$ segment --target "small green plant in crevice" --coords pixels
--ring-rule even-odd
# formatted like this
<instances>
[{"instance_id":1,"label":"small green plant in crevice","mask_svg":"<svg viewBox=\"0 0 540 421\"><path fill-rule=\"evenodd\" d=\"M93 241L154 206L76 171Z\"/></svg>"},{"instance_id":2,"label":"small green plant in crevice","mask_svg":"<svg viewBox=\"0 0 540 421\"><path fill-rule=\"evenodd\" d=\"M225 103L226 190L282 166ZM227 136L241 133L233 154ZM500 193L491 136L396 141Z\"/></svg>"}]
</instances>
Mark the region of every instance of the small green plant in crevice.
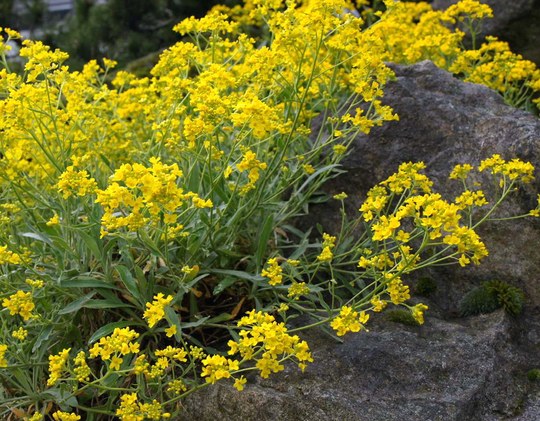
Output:
<instances>
[{"instance_id":1,"label":"small green plant in crevice","mask_svg":"<svg viewBox=\"0 0 540 421\"><path fill-rule=\"evenodd\" d=\"M434 279L429 277L421 277L417 282L414 289L415 293L419 295L427 297L433 294L437 289L437 285Z\"/></svg>"},{"instance_id":2,"label":"small green plant in crevice","mask_svg":"<svg viewBox=\"0 0 540 421\"><path fill-rule=\"evenodd\" d=\"M461 316L467 316L481 314L486 314L502 308L509 314L515 316L522 312L524 295L522 290L516 287L512 286L505 282L496 280L492 280L484 283L480 286L472 290L464 296L459 306Z\"/></svg>"},{"instance_id":3,"label":"small green plant in crevice","mask_svg":"<svg viewBox=\"0 0 540 421\"><path fill-rule=\"evenodd\" d=\"M392 322L401 324L409 326L419 326L420 324L414 317L412 313L408 310L403 308L398 308L390 310L385 312L386 319Z\"/></svg>"},{"instance_id":4,"label":"small green plant in crevice","mask_svg":"<svg viewBox=\"0 0 540 421\"><path fill-rule=\"evenodd\" d=\"M527 373L527 377L529 381L534 382L540 382L540 368L536 368L529 370Z\"/></svg>"}]
</instances>

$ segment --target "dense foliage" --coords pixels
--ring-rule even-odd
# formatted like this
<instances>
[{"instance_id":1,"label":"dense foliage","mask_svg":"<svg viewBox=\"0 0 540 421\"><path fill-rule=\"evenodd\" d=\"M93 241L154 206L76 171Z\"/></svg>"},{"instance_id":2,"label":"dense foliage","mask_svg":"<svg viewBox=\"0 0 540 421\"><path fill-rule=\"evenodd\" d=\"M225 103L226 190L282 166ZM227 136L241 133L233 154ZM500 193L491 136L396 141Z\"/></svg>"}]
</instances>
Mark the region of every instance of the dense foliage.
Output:
<instances>
[{"instance_id":1,"label":"dense foliage","mask_svg":"<svg viewBox=\"0 0 540 421\"><path fill-rule=\"evenodd\" d=\"M494 218L499 205L522 184L533 181L532 164L496 155L476 164L458 165L448 177L463 185L463 193L450 200L435 192L422 163L403 163L392 176L371 189L357 216L351 219L345 214L346 193L334 196L342 205L340 232L303 233L291 225L292 218L307 212L323 183L340 172L340 162L349 152L355 136L399 117L381 101L385 85L393 76L386 61L411 62L427 58L472 80L477 79L499 90L509 102L532 109L540 78L538 70L493 40L473 52L463 47L461 27L476 31L477 20L490 14L489 8L471 0L465 0L444 12L433 12L428 5L387 2L385 13L361 8L365 17L349 12L354 6L343 0L294 2L251 0L242 7L218 7L201 19L189 18L175 26L175 31L189 38L166 49L149 77L140 78L121 70L107 83L115 61L89 61L79 73L63 65L68 54L25 39L20 54L26 61L22 75L10 71L5 44L0 44L4 67L0 72L0 292L2 301L0 349L1 413L31 420L107 419L113 415L124 421L169 418L179 414L181 398L221 379L233 379L235 387L242 391L251 370L264 378L283 369L288 360L303 370L312 359L309 345L297 335L300 330L317 326L336 336L363 330L372 314L393 306L405 307L417 323L423 323L426 304L411 304L407 278L418 269L445 264L476 265L489 253L475 229ZM491 174L499 188L496 194L485 193L478 181L481 172ZM311 324L292 329L286 322L305 313ZM4 28L5 39L19 38L17 32ZM528 215L540 216L540 207Z\"/></svg>"}]
</instances>

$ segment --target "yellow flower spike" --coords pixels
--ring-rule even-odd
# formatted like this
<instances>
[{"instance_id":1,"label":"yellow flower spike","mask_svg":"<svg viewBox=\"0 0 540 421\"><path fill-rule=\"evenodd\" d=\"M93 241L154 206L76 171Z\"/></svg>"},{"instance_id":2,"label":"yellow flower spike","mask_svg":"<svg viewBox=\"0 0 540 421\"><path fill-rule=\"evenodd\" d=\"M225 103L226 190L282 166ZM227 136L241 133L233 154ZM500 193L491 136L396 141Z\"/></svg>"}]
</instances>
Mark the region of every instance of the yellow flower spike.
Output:
<instances>
[{"instance_id":1,"label":"yellow flower spike","mask_svg":"<svg viewBox=\"0 0 540 421\"><path fill-rule=\"evenodd\" d=\"M0 344L0 368L4 368L8 367L8 363L6 357L6 353L8 349L8 346L4 344Z\"/></svg>"},{"instance_id":2,"label":"yellow flower spike","mask_svg":"<svg viewBox=\"0 0 540 421\"><path fill-rule=\"evenodd\" d=\"M415 305L411 310L413 318L420 324L424 324L424 313L427 309L428 311L428 306L421 303L416 305Z\"/></svg>"},{"instance_id":3,"label":"yellow flower spike","mask_svg":"<svg viewBox=\"0 0 540 421\"><path fill-rule=\"evenodd\" d=\"M282 273L282 269L279 265L277 258L270 258L267 262L267 268L262 270L261 276L268 278L270 286L275 286L281 284L283 277Z\"/></svg>"},{"instance_id":4,"label":"yellow flower spike","mask_svg":"<svg viewBox=\"0 0 540 421\"><path fill-rule=\"evenodd\" d=\"M74 359L74 373L76 377L79 382L87 382L90 380L91 370L86 361L86 355L84 351L80 351Z\"/></svg>"},{"instance_id":5,"label":"yellow flower spike","mask_svg":"<svg viewBox=\"0 0 540 421\"><path fill-rule=\"evenodd\" d=\"M49 377L47 381L47 386L53 386L61 379L63 374L65 370L71 348L61 350L58 354L49 356Z\"/></svg>"}]
</instances>

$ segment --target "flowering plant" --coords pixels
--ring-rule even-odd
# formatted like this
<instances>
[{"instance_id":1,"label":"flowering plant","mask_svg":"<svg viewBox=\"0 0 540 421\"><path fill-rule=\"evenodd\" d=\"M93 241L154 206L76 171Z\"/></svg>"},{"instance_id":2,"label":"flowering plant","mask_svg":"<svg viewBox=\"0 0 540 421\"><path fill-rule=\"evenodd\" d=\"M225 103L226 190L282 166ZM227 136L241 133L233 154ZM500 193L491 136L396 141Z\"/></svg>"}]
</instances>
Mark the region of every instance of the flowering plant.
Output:
<instances>
[{"instance_id":1,"label":"flowering plant","mask_svg":"<svg viewBox=\"0 0 540 421\"><path fill-rule=\"evenodd\" d=\"M0 377L5 393L0 400L1 415L36 421L48 418L63 421L117 417L123 421L172 418L181 411L181 398L222 379L232 379L236 388L242 391L252 370L267 378L292 361L303 371L312 358L309 346L297 333L302 329L321 325L338 336L365 329L370 316L393 304L409 308L414 319L422 323L426 304L408 305L407 275L418 269L445 263L476 264L489 253L475 229L492 218L500 204L519 184L531 182L533 169L529 163L494 156L480 163L477 171L489 171L501 181L498 195L489 198L471 181L473 166L459 165L449 177L462 181L465 191L451 202L434 192L421 163L404 163L395 174L371 189L357 216L350 219L344 211L345 193L334 197L343 203L341 229L335 233L321 233L320 242L290 225L292 218L306 213L323 183L340 173L340 165L357 133L399 118L381 100L385 83L394 76L384 61L404 56L414 60L423 48L383 36L399 16L411 16L391 1L377 23L367 27L361 17L347 12L354 6L345 0L293 2L253 0L233 9L218 7L201 19L187 18L173 29L189 38L164 51L149 77L138 78L122 70L114 73L115 61L89 62L80 73L63 66L67 54L26 39L19 54L27 59L23 75L11 72L5 54L8 44L1 42L0 111L0 291L2 295L2 335L0 339ZM454 22L446 15L435 22L446 41L459 39L445 24ZM292 329L286 322L299 314L308 314L312 324ZM262 36L252 39L244 28L257 25ZM476 18L475 8L451 12ZM6 41L20 37L14 30L3 30ZM444 63L457 63L450 48ZM406 18L406 28L423 28L423 17L416 27ZM431 15L424 4L415 13ZM313 124L314 116L321 118L319 128Z\"/></svg>"}]
</instances>

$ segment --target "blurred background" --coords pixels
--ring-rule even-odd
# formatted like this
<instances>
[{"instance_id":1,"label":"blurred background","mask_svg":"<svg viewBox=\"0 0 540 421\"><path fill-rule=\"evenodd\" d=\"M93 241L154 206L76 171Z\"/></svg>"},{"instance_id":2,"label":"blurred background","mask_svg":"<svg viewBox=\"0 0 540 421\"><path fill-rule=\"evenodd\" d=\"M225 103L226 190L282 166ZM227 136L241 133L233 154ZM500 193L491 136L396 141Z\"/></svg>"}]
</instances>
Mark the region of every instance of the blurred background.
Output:
<instances>
[{"instance_id":1,"label":"blurred background","mask_svg":"<svg viewBox=\"0 0 540 421\"><path fill-rule=\"evenodd\" d=\"M0 0L0 26L19 30L25 38L39 39L51 46L70 53L70 59L67 64L74 69L79 69L87 61L94 58L105 57L119 61L121 67L139 59L151 61L158 52L176 42L180 37L172 31L172 27L182 19L193 15L198 17L202 16L215 4L228 4L239 3L234 0L211 0L207 1L191 0Z\"/></svg>"},{"instance_id":2,"label":"blurred background","mask_svg":"<svg viewBox=\"0 0 540 421\"><path fill-rule=\"evenodd\" d=\"M161 51L181 38L171 28L184 18L191 16L201 17L216 4L232 5L241 3L241 0L26 0L0 0L0 27L8 27L20 31L25 38L39 39L54 48L58 48L69 53L70 57L67 63L72 70L80 69L88 60L105 57L119 61L119 67L144 76L155 63ZM513 50L540 65L540 0L481 0L494 8L495 18L486 23L486 32L509 42ZM445 8L458 0L429 0L435 9ZM377 8L383 8L382 0L371 0L370 4ZM17 48L15 44L12 54L16 55Z\"/></svg>"}]
</instances>

